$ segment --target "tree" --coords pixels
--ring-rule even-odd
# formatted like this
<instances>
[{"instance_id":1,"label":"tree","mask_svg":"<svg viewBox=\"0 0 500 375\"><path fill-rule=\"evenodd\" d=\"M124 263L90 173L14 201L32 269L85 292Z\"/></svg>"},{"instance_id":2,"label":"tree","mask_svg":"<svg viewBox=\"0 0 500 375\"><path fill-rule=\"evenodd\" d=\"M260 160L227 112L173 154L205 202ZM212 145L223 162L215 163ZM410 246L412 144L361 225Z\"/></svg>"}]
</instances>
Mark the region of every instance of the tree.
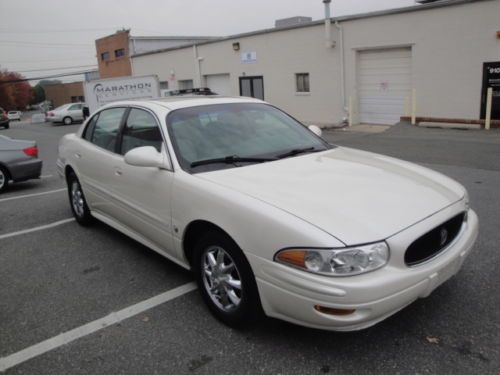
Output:
<instances>
[{"instance_id":1,"label":"tree","mask_svg":"<svg viewBox=\"0 0 500 375\"><path fill-rule=\"evenodd\" d=\"M1 107L7 110L19 109L23 109L30 103L33 94L31 86L27 81L21 81L25 79L20 73L12 72L4 70L6 71L0 71L0 107ZM10 81L19 81L17 82L8 82Z\"/></svg>"},{"instance_id":2,"label":"tree","mask_svg":"<svg viewBox=\"0 0 500 375\"><path fill-rule=\"evenodd\" d=\"M33 94L32 99L30 104L37 104L42 102L46 99L44 87L40 84L42 83L38 83L38 84L34 86L32 90L33 92Z\"/></svg>"}]
</instances>

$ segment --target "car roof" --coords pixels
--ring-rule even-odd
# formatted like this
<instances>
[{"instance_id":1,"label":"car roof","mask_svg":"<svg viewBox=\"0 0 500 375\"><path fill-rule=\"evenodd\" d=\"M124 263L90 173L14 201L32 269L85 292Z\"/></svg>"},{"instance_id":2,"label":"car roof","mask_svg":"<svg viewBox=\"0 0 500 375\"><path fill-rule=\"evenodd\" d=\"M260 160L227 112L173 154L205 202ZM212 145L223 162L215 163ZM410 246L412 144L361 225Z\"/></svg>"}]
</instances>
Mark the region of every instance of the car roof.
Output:
<instances>
[{"instance_id":1,"label":"car roof","mask_svg":"<svg viewBox=\"0 0 500 375\"><path fill-rule=\"evenodd\" d=\"M109 103L106 107L125 105L147 106L153 104L163 107L169 110L173 110L183 108L199 106L218 104L245 103L265 103L258 99L247 97L228 97L216 95L211 96L191 95L184 95L182 96L175 96L163 98L143 100L131 100Z\"/></svg>"}]
</instances>

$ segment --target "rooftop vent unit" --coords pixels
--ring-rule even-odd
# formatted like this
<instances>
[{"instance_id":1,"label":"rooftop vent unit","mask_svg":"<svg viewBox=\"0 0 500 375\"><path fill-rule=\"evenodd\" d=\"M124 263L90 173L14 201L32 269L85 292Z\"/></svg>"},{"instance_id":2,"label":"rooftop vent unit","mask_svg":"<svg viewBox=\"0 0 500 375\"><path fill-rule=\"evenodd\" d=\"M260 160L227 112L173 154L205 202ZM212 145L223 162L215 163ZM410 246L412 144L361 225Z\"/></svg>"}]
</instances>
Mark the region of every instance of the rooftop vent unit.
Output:
<instances>
[{"instance_id":1,"label":"rooftop vent unit","mask_svg":"<svg viewBox=\"0 0 500 375\"><path fill-rule=\"evenodd\" d=\"M276 20L275 23L275 27L277 28L294 26L306 23L312 22L312 18L311 17L297 16L298 17L293 17L282 19Z\"/></svg>"}]
</instances>

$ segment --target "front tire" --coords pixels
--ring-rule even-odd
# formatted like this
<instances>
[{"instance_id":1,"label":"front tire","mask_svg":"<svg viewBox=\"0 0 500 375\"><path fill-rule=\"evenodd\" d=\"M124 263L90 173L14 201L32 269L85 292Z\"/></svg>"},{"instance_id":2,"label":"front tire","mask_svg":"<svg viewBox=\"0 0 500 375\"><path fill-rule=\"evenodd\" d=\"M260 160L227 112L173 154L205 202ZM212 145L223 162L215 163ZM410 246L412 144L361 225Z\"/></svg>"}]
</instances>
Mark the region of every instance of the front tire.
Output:
<instances>
[{"instance_id":1,"label":"front tire","mask_svg":"<svg viewBox=\"0 0 500 375\"><path fill-rule=\"evenodd\" d=\"M215 317L227 325L234 327L239 327L253 323L261 316L262 311L255 278L250 266L242 251L232 239L222 233L214 231L204 234L195 246L194 261L193 267L200 292L205 302Z\"/></svg>"},{"instance_id":2,"label":"front tire","mask_svg":"<svg viewBox=\"0 0 500 375\"><path fill-rule=\"evenodd\" d=\"M64 117L63 121L64 125L71 125L73 123L73 119L71 117L67 116L68 117Z\"/></svg>"},{"instance_id":3,"label":"front tire","mask_svg":"<svg viewBox=\"0 0 500 375\"><path fill-rule=\"evenodd\" d=\"M73 214L77 222L83 226L87 226L93 223L94 220L91 214L86 201L79 181L75 174L71 173L68 177L67 181L70 204Z\"/></svg>"},{"instance_id":4,"label":"front tire","mask_svg":"<svg viewBox=\"0 0 500 375\"><path fill-rule=\"evenodd\" d=\"M8 171L4 167L0 166L0 194L4 192L8 187L8 183L10 178L9 175Z\"/></svg>"}]
</instances>

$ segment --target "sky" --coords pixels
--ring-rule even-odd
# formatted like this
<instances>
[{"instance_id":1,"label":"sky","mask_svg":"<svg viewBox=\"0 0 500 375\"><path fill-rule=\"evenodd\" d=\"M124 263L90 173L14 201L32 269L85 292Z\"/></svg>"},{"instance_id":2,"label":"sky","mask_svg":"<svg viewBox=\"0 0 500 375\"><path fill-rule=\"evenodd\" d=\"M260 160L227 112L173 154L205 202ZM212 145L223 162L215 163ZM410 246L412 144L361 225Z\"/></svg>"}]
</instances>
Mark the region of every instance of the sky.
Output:
<instances>
[{"instance_id":1,"label":"sky","mask_svg":"<svg viewBox=\"0 0 500 375\"><path fill-rule=\"evenodd\" d=\"M94 43L95 39L111 34L122 28L131 28L131 34L135 36L150 35L163 35L168 36L191 35L224 36L273 27L276 19L298 16L308 16L316 20L323 18L324 6L321 0L103 0L0 0L0 14L2 18L0 25L0 68L19 72L26 77L36 77L54 74L92 69L97 63ZM384 9L415 5L415 0L332 0L332 17ZM66 82L83 79L81 75L61 79Z\"/></svg>"}]
</instances>

